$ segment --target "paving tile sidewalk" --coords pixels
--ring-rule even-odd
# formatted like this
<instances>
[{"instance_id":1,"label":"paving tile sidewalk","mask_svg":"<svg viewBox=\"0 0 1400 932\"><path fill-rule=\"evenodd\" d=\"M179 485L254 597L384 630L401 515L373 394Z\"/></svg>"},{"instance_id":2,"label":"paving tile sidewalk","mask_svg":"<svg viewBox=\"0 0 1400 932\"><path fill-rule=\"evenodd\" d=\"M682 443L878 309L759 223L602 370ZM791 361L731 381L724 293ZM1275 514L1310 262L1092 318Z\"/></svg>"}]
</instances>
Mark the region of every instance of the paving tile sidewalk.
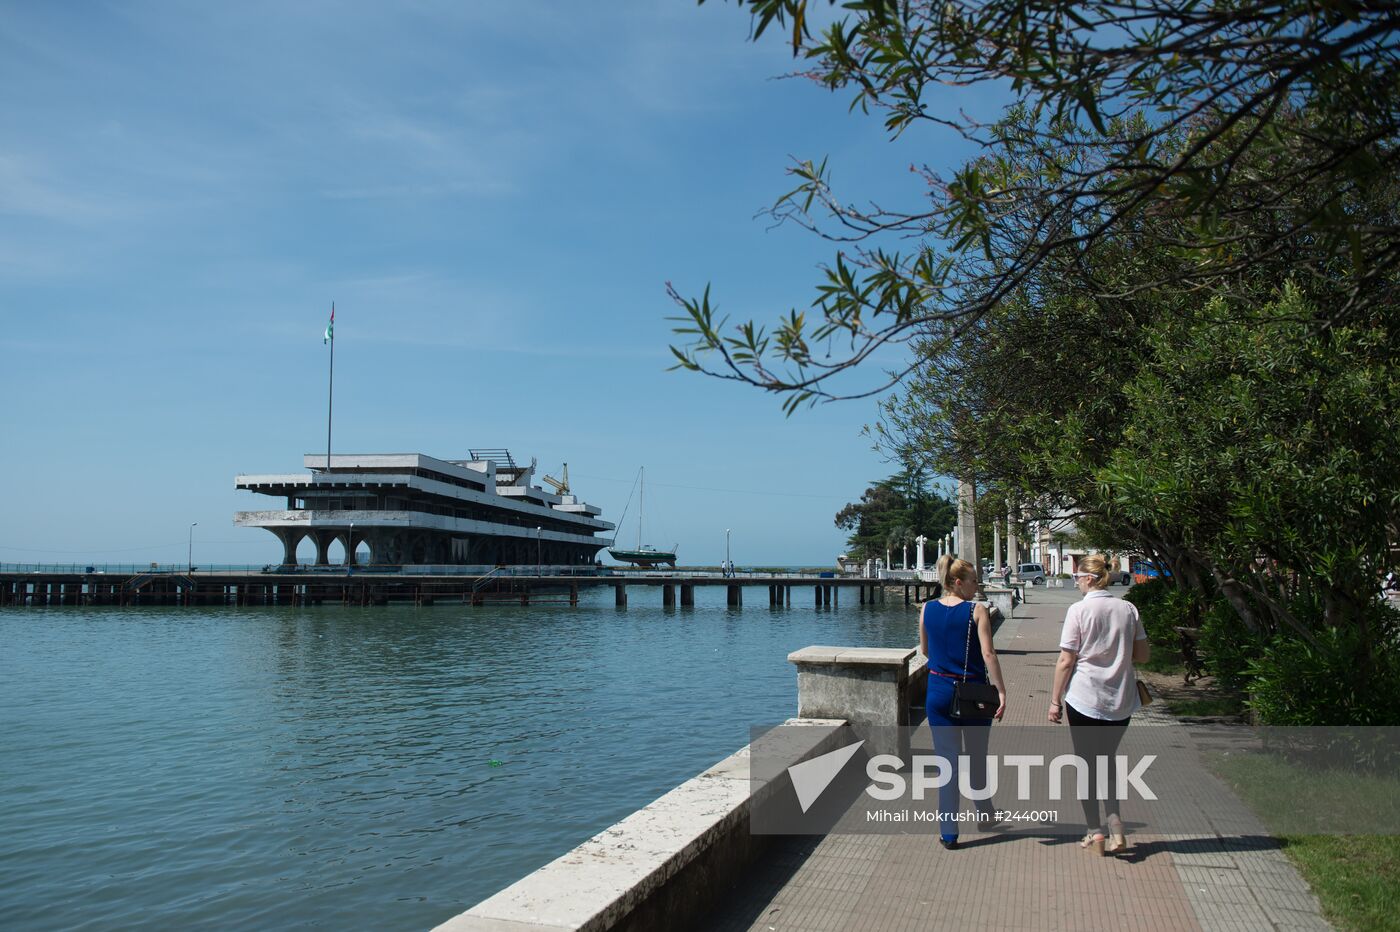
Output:
<instances>
[{"instance_id":1,"label":"paving tile sidewalk","mask_svg":"<svg viewBox=\"0 0 1400 932\"><path fill-rule=\"evenodd\" d=\"M814 932L951 929L1062 930L1086 929L1185 930L1327 929L1316 900L1279 847L1249 810L1221 783L1203 774L1194 799L1216 829L1212 835L1178 836L1134 834L1128 856L1101 858L1079 848L1076 839L1022 833L965 835L958 851L943 851L933 835L836 835L779 839L745 887L697 926L705 929ZM996 634L1009 693L1007 723L1025 725L1043 723L1064 610L1080 596L1073 590L1033 589L1028 600ZM1176 727L1165 713L1150 706L1134 717L1135 724L1154 722Z\"/></svg>"}]
</instances>

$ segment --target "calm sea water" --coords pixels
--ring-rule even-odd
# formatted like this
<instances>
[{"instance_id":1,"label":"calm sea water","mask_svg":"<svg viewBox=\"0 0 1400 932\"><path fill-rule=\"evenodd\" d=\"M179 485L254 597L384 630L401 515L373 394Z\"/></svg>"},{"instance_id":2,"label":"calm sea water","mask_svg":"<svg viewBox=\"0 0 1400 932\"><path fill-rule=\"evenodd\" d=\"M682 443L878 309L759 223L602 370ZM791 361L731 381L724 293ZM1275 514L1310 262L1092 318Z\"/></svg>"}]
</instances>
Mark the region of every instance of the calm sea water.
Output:
<instances>
[{"instance_id":1,"label":"calm sea water","mask_svg":"<svg viewBox=\"0 0 1400 932\"><path fill-rule=\"evenodd\" d=\"M813 609L810 589L795 589L792 609L769 609L765 589L747 589L744 609L727 609L722 588L698 589L696 607L662 611L659 590L632 589L629 609L615 609L610 588L586 594L578 606L201 609L0 609L0 914L7 929L108 929L147 926L427 928L446 919L557 856L748 742L748 728L796 714L796 677L786 653L811 644L910 646L917 636L912 611L898 602L862 607L850 591L839 610Z\"/></svg>"}]
</instances>

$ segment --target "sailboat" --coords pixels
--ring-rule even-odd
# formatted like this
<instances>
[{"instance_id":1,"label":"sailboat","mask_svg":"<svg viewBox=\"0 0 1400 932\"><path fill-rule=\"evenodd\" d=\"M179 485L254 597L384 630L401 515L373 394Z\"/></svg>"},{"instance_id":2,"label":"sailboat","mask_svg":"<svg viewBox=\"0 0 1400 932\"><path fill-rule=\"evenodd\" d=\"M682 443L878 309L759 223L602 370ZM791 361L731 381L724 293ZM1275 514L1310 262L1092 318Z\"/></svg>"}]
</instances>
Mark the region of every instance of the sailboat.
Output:
<instances>
[{"instance_id":1,"label":"sailboat","mask_svg":"<svg viewBox=\"0 0 1400 932\"><path fill-rule=\"evenodd\" d=\"M636 566L649 567L664 565L676 566L676 545L667 552L642 543L642 528L645 496L644 487L644 466L639 472L639 482L640 490L637 541L636 550L610 548L608 552L616 560L623 563L630 563Z\"/></svg>"}]
</instances>

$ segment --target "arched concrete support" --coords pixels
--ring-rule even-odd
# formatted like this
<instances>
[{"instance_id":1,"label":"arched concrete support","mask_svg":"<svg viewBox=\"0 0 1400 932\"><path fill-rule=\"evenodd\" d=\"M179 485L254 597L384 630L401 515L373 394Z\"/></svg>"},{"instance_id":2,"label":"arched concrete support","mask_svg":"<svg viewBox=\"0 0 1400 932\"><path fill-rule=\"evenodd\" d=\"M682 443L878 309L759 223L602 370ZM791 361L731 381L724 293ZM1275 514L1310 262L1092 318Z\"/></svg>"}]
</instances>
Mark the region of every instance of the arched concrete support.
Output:
<instances>
[{"instance_id":1,"label":"arched concrete support","mask_svg":"<svg viewBox=\"0 0 1400 932\"><path fill-rule=\"evenodd\" d=\"M295 565L297 561L296 551L301 540L306 534L306 530L299 528L275 528L271 529L281 542L284 548L283 565Z\"/></svg>"},{"instance_id":2,"label":"arched concrete support","mask_svg":"<svg viewBox=\"0 0 1400 932\"><path fill-rule=\"evenodd\" d=\"M372 544L374 551L373 562L381 564L400 564L404 562L403 554L405 541L404 540L405 534L401 531L383 530L376 535L377 542Z\"/></svg>"},{"instance_id":3,"label":"arched concrete support","mask_svg":"<svg viewBox=\"0 0 1400 932\"><path fill-rule=\"evenodd\" d=\"M310 533L316 548L315 565L320 566L329 566L329 549L332 543L342 536L337 532L332 530L318 530Z\"/></svg>"}]
</instances>

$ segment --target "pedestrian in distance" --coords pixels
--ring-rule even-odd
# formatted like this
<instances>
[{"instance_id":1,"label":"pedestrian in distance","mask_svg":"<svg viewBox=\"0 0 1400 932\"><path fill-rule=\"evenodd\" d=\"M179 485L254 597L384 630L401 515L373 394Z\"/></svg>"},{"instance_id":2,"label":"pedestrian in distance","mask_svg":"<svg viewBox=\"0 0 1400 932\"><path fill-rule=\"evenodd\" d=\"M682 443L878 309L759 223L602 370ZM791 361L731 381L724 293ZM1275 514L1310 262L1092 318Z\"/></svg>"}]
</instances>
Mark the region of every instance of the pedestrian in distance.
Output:
<instances>
[{"instance_id":1,"label":"pedestrian in distance","mask_svg":"<svg viewBox=\"0 0 1400 932\"><path fill-rule=\"evenodd\" d=\"M1086 760L1091 778L1088 798L1081 800L1087 830L1080 846L1101 853L1116 853L1127 848L1118 799L1113 797L1117 781L1115 753L1132 715L1140 706L1135 666L1150 659L1150 645L1136 606L1105 591L1110 581L1109 563L1102 554L1093 554L1082 559L1072 577L1083 598L1068 609L1060 640L1060 655L1055 669L1047 718L1057 724L1067 717L1076 756ZM1096 758L1107 757L1107 785L1101 795ZM1099 800L1102 795L1105 820L1099 821Z\"/></svg>"},{"instance_id":2,"label":"pedestrian in distance","mask_svg":"<svg viewBox=\"0 0 1400 932\"><path fill-rule=\"evenodd\" d=\"M966 754L969 762L968 786L976 790L987 786L986 764L991 723L1004 717L1006 706L1006 689L992 638L991 617L985 605L975 601L979 578L973 564L946 555L938 561L936 574L942 586L942 595L920 606L919 647L928 662L926 713L931 730L935 754L951 764L950 779L939 788L938 819L941 845L950 850L958 847L958 820L961 810L957 767L959 754ZM998 705L986 718L971 718L958 715L954 703L955 688L959 681L992 685L998 694ZM995 821L991 799L976 801L979 824L990 826Z\"/></svg>"}]
</instances>

